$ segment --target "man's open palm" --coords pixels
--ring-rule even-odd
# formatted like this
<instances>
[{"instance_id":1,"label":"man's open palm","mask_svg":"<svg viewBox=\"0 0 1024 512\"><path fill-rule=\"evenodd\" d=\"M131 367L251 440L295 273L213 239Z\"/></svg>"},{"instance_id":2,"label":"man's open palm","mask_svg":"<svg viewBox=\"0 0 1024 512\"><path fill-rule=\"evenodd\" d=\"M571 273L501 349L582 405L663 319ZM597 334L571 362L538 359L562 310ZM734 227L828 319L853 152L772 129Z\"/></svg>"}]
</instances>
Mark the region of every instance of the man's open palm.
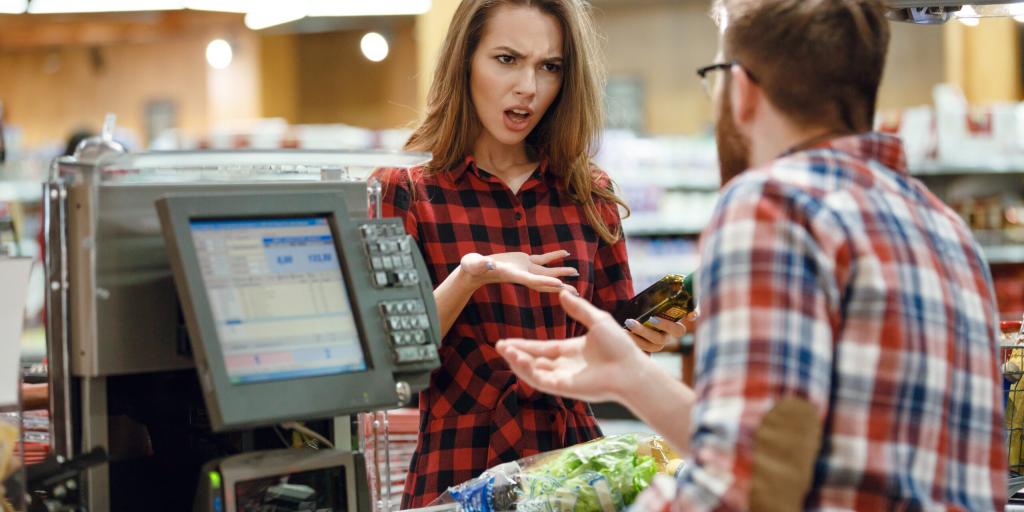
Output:
<instances>
[{"instance_id":1,"label":"man's open palm","mask_svg":"<svg viewBox=\"0 0 1024 512\"><path fill-rule=\"evenodd\" d=\"M523 380L535 388L551 394L589 401L609 401L620 400L624 382L638 378L647 357L636 346L629 334L607 313L598 309L586 301L567 292L562 292L559 297L562 305L568 314L588 328L586 336L560 341L548 341L513 339L498 341L497 350L508 362L512 370Z\"/></svg>"}]
</instances>

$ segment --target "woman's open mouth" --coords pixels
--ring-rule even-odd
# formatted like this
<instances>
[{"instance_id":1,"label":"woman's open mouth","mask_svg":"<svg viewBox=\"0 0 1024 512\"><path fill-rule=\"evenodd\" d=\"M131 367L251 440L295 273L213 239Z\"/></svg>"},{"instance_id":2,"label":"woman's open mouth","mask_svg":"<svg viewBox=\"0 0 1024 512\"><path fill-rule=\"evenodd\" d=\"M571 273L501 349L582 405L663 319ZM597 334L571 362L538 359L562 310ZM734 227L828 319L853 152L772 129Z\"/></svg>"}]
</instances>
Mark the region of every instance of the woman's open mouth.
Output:
<instances>
[{"instance_id":1,"label":"woman's open mouth","mask_svg":"<svg viewBox=\"0 0 1024 512\"><path fill-rule=\"evenodd\" d=\"M512 108L504 111L504 118L506 127L512 131L521 131L526 129L529 125L532 114L529 110Z\"/></svg>"}]
</instances>

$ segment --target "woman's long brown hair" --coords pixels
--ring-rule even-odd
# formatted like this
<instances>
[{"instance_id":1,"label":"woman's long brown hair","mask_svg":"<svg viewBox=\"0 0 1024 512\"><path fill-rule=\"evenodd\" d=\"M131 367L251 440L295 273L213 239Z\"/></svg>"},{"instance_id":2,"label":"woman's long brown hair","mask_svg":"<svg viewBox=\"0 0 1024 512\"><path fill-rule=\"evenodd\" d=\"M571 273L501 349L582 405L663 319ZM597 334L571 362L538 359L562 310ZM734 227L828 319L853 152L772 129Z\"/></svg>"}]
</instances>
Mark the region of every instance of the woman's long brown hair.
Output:
<instances>
[{"instance_id":1,"label":"woman's long brown hair","mask_svg":"<svg viewBox=\"0 0 1024 512\"><path fill-rule=\"evenodd\" d=\"M433 81L428 94L426 118L405 144L406 150L431 152L432 158L423 169L429 174L443 173L460 165L473 148L476 136L481 128L472 103L469 87L470 63L482 37L486 22L498 6L511 5L536 8L559 21L563 34L563 81L559 95L525 141L529 155L534 159L544 155L548 160L548 169L559 177L571 200L583 206L587 219L600 237L609 244L618 241L622 230L612 232L595 203L595 198L628 209L624 201L616 195L612 186L595 186L593 158L599 144L603 118L602 99L604 72L589 5L585 0L463 0L455 13L439 55Z\"/></svg>"}]
</instances>

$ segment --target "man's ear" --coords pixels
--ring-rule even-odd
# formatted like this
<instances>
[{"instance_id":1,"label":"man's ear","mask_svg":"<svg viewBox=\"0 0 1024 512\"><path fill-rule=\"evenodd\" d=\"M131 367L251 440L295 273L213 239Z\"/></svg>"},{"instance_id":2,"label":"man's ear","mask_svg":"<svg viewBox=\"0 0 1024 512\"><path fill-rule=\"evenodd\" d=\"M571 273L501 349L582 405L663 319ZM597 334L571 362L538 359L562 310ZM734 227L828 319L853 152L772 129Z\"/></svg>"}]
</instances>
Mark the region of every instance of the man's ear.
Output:
<instances>
[{"instance_id":1,"label":"man's ear","mask_svg":"<svg viewBox=\"0 0 1024 512\"><path fill-rule=\"evenodd\" d=\"M733 84L730 90L734 120L738 126L751 122L763 100L763 91L750 77L746 71L739 65L734 65L730 70L730 77Z\"/></svg>"}]
</instances>

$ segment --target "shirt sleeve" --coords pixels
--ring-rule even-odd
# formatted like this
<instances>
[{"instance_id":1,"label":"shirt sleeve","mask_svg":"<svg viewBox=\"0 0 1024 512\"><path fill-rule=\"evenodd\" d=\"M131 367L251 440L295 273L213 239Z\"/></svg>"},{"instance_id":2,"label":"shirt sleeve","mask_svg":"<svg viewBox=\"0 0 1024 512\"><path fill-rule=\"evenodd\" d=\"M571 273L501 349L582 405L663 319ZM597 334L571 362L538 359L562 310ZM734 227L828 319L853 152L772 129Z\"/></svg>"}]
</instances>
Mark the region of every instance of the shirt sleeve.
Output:
<instances>
[{"instance_id":1,"label":"shirt sleeve","mask_svg":"<svg viewBox=\"0 0 1024 512\"><path fill-rule=\"evenodd\" d=\"M618 240L609 244L600 238L594 260L594 292L590 300L596 307L609 312L614 311L617 307L631 299L634 293L631 274L629 267L625 238L623 234ZM615 203L604 201L598 201L597 207L608 229L613 233L621 231L621 220L618 207Z\"/></svg>"},{"instance_id":2,"label":"shirt sleeve","mask_svg":"<svg viewBox=\"0 0 1024 512\"><path fill-rule=\"evenodd\" d=\"M410 170L397 168L382 168L375 171L371 174L371 178L376 178L381 181L382 189L382 199L381 210L383 218L396 217L402 220L407 233L419 242L418 224L412 208L412 183ZM369 216L375 215L372 204L370 207Z\"/></svg>"},{"instance_id":3,"label":"shirt sleeve","mask_svg":"<svg viewBox=\"0 0 1024 512\"><path fill-rule=\"evenodd\" d=\"M678 480L678 491L671 505L661 510L746 510L759 504L751 502L754 483L774 461L776 468L796 469L778 453L786 450L771 446L779 437L765 436L763 429L782 410L794 410L783 405L802 404L801 414L788 420L806 428L781 429L782 436L803 449L808 485L821 442L814 439L803 440L791 433L810 430L820 435L829 402L833 359L833 332L837 327L837 296L832 249L823 247L817 233L841 233L840 225L818 200L799 190L764 179L740 180L725 190L701 243L701 265L696 284L701 316L696 335L697 358L696 404L692 414L689 462Z\"/></svg>"}]
</instances>

